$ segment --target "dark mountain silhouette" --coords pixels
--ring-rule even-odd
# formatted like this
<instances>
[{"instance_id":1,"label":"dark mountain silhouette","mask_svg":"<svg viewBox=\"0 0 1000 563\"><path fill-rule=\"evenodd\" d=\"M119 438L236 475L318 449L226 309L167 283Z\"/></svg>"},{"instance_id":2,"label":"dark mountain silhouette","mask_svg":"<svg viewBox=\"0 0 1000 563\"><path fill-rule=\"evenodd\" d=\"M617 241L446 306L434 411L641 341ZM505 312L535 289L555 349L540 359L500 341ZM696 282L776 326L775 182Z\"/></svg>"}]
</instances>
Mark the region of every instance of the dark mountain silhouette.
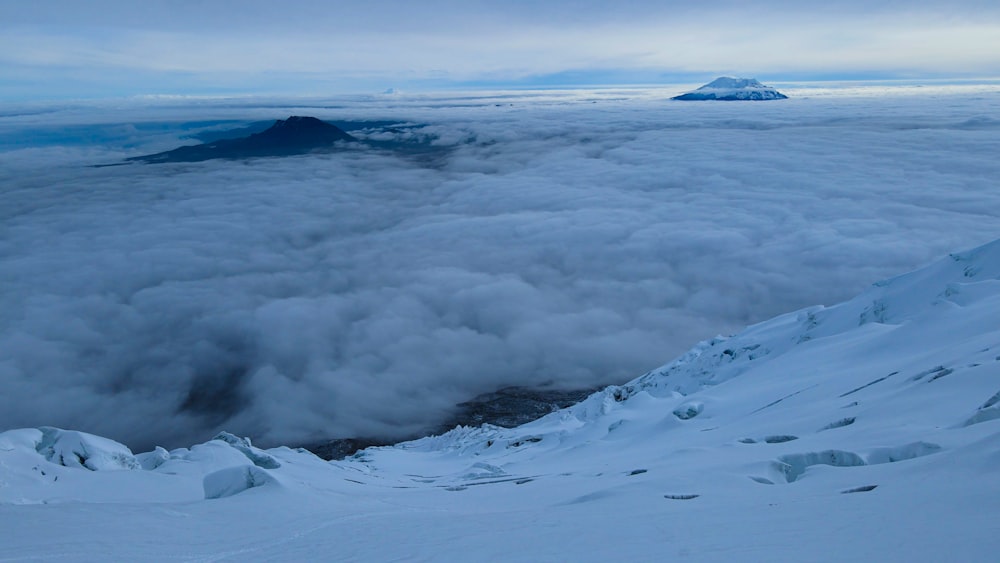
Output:
<instances>
[{"instance_id":1,"label":"dark mountain silhouette","mask_svg":"<svg viewBox=\"0 0 1000 563\"><path fill-rule=\"evenodd\" d=\"M126 160L147 163L196 162L214 159L239 159L253 157L288 156L306 153L321 149L329 149L337 142L352 142L357 140L339 128L313 117L301 116L292 116L285 120L279 120L265 130L243 137L217 140L198 145L180 147L170 151L130 158Z\"/></svg>"}]
</instances>

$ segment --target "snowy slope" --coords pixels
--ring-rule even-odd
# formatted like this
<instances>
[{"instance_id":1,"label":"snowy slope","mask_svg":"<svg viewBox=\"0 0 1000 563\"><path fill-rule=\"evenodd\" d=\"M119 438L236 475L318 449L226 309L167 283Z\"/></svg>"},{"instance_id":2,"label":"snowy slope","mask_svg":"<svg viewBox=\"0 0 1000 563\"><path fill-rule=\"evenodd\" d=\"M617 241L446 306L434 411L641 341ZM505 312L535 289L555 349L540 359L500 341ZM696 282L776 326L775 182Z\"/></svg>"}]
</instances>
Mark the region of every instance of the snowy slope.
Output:
<instances>
[{"instance_id":1,"label":"snowy slope","mask_svg":"<svg viewBox=\"0 0 1000 563\"><path fill-rule=\"evenodd\" d=\"M705 85L693 91L673 97L674 100L690 101L705 100L738 101L751 101L787 99L787 96L779 92L775 88L761 84L758 80L751 78L720 77Z\"/></svg>"},{"instance_id":2,"label":"snowy slope","mask_svg":"<svg viewBox=\"0 0 1000 563\"><path fill-rule=\"evenodd\" d=\"M380 560L668 560L685 557L695 561L994 560L1000 540L1000 240L875 285L850 302L787 314L750 327L735 336L705 341L680 358L625 385L606 389L573 406L518 428L464 428L392 447L368 449L342 462L325 462L300 449L257 450L249 441L225 434L192 448L133 455L122 445L93 436L48 428L14 430L0 434L0 527L5 533L0 559L286 560L327 559Z\"/></svg>"}]
</instances>

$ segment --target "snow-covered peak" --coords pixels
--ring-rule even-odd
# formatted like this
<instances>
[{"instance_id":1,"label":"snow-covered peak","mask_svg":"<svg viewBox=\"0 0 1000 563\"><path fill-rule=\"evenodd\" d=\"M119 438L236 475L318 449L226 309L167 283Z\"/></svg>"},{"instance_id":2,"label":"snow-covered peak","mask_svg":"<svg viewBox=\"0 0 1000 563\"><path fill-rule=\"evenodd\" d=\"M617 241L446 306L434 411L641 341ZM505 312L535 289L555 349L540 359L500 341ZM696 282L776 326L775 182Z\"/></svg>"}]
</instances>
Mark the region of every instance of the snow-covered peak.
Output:
<instances>
[{"instance_id":1,"label":"snow-covered peak","mask_svg":"<svg viewBox=\"0 0 1000 563\"><path fill-rule=\"evenodd\" d=\"M765 100L786 99L787 97L772 87L761 84L756 78L750 78L721 77L691 92L676 96L671 99L684 101L697 100Z\"/></svg>"},{"instance_id":2,"label":"snow-covered peak","mask_svg":"<svg viewBox=\"0 0 1000 563\"><path fill-rule=\"evenodd\" d=\"M707 88L722 89L758 88L766 88L757 79L753 78L720 77L699 88L699 90L709 89Z\"/></svg>"}]
</instances>

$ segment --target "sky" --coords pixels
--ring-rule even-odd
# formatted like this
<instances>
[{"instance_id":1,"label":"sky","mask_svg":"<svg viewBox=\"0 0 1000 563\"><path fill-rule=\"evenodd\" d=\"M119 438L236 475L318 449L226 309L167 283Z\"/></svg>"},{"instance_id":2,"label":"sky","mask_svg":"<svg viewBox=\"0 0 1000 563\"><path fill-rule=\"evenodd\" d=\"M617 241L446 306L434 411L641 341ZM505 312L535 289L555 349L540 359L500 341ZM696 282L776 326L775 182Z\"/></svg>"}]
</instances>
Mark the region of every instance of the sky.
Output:
<instances>
[{"instance_id":1,"label":"sky","mask_svg":"<svg viewBox=\"0 0 1000 563\"><path fill-rule=\"evenodd\" d=\"M625 1L511 2L432 0L420 2L385 0L357 2L234 0L150 0L144 1L0 0L0 99L17 100L111 97L144 94L329 94L379 91L392 88L416 91L461 87L522 87L597 84L701 82L720 74L757 76L764 80L882 78L979 78L1000 76L1000 6L993 1L914 2L806 2L798 1L740 2L729 0L708 3L642 0Z\"/></svg>"},{"instance_id":2,"label":"sky","mask_svg":"<svg viewBox=\"0 0 1000 563\"><path fill-rule=\"evenodd\" d=\"M510 385L580 388L627 381L678 356L698 342L796 309L848 299L878 280L1000 237L998 86L788 91L791 100L744 104L670 102L662 89L430 96L404 94L321 101L309 107L227 100L73 104L0 116L0 428L50 425L99 433L138 448L190 445L227 429L266 445L306 443L332 437L406 438L437 427L463 400ZM294 115L388 121L393 127L355 130L356 137L419 143L432 152L420 159L367 149L301 157L163 165L90 167L174 147L198 129Z\"/></svg>"}]
</instances>

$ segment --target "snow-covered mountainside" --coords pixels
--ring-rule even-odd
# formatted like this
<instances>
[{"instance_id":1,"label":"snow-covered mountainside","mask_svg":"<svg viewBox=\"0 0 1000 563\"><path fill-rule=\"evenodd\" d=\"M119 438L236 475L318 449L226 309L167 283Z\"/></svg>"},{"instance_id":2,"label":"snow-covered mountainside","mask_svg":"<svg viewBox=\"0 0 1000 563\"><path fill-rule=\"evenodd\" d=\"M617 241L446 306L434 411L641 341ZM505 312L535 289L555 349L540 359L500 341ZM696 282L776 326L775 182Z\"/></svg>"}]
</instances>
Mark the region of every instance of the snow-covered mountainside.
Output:
<instances>
[{"instance_id":1,"label":"snow-covered mountainside","mask_svg":"<svg viewBox=\"0 0 1000 563\"><path fill-rule=\"evenodd\" d=\"M467 427L392 447L372 448L340 462L325 462L302 449L256 449L249 440L226 434L188 449L133 454L124 445L86 434L49 428L13 430L0 434L0 527L3 531L3 559L197 560L412 559L423 560L669 560L687 557L696 561L993 560L1000 545L1000 240L877 284L853 300L831 307L813 307L757 324L736 335L705 341L678 359L621 386L607 388L576 405L517 428Z\"/></svg>"},{"instance_id":2,"label":"snow-covered mountainside","mask_svg":"<svg viewBox=\"0 0 1000 563\"><path fill-rule=\"evenodd\" d=\"M761 84L758 80L751 78L720 77L705 85L693 91L676 96L671 99L686 101L714 100L727 101L750 101L787 99L787 96L779 92L775 88Z\"/></svg>"}]
</instances>

